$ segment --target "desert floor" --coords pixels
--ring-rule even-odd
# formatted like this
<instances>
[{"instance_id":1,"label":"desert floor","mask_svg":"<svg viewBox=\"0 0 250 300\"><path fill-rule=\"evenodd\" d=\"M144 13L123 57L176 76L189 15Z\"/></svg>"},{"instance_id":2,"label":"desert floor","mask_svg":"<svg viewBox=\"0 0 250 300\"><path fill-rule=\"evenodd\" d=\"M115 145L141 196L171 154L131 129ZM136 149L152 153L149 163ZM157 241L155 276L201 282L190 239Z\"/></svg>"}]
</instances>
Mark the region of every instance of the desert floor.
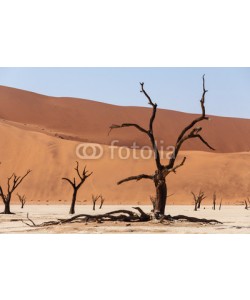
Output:
<instances>
[{"instance_id":1,"label":"desert floor","mask_svg":"<svg viewBox=\"0 0 250 300\"><path fill-rule=\"evenodd\" d=\"M250 210L244 209L244 206L225 206L220 210L212 210L211 206L204 206L200 211L194 212L193 206L171 205L167 206L166 214L177 215L181 214L200 218L215 219L223 223L216 225L207 225L196 223L189 223L180 221L168 224L163 224L155 221L138 223L112 222L105 222L100 224L95 222L66 224L39 228L30 227L24 224L21 220L27 221L27 213L29 213L29 217L37 224L47 221L55 220L58 218L68 218L69 205L26 205L23 209L16 205L12 205L12 211L16 214L10 215L0 215L0 233L182 233L186 233L190 234L199 233L221 233L250 233ZM93 211L91 206L86 205L76 206L76 213L87 213L91 214L98 213L103 213L118 209L126 209L133 210L132 206L125 205L123 206L105 205L101 210L97 207L96 212ZM145 212L149 212L151 208L150 206L140 206ZM0 209L3 210L3 206L1 204Z\"/></svg>"}]
</instances>

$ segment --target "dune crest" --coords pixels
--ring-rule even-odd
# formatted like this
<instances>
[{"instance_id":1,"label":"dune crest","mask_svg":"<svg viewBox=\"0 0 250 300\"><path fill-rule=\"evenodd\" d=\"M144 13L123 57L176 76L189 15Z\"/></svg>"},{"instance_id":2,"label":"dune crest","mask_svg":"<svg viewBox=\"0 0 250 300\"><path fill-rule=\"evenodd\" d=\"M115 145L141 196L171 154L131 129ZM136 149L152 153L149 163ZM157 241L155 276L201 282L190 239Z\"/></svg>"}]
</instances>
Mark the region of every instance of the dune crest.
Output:
<instances>
[{"instance_id":1,"label":"dune crest","mask_svg":"<svg viewBox=\"0 0 250 300\"><path fill-rule=\"evenodd\" d=\"M142 107L125 107L112 105L99 102L81 99L60 97L53 97L45 96L30 92L12 88L0 86L0 118L3 120L11 121L14 126L21 127L26 130L37 131L63 139L103 144L108 145L114 140L118 140L118 145L131 146L135 140L139 146L150 145L149 141L143 134L132 128L115 131L108 135L110 125L126 122L138 122L143 126L147 124L150 113L150 108ZM230 118L211 116L211 121L203 122L203 136L215 148L217 153L222 153L245 152L250 151L250 139L246 138L250 135L250 119L244 119ZM163 147L171 146L175 143L177 135L184 126L192 119L194 115L190 114L167 110L159 109L157 113L157 117L155 121L155 135L158 142L164 141ZM203 144L194 140L188 142L183 146L183 150L190 150L209 151Z\"/></svg>"}]
</instances>

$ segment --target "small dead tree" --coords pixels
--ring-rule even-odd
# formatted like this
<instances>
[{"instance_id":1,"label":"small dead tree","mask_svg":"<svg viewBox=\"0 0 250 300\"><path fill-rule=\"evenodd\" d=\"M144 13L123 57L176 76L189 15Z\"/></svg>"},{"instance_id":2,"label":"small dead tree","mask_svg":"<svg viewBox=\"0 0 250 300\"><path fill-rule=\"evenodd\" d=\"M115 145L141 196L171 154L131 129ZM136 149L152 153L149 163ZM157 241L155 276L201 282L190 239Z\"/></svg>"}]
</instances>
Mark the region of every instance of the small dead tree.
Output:
<instances>
[{"instance_id":1,"label":"small dead tree","mask_svg":"<svg viewBox=\"0 0 250 300\"><path fill-rule=\"evenodd\" d=\"M102 195L98 195L96 196L92 195L93 211L94 210L95 210L96 203L97 201L101 196Z\"/></svg>"},{"instance_id":2,"label":"small dead tree","mask_svg":"<svg viewBox=\"0 0 250 300\"><path fill-rule=\"evenodd\" d=\"M17 195L21 204L21 208L23 209L26 202L26 196L25 195L21 195L17 193Z\"/></svg>"},{"instance_id":3,"label":"small dead tree","mask_svg":"<svg viewBox=\"0 0 250 300\"><path fill-rule=\"evenodd\" d=\"M180 163L176 165L176 160L178 156L180 150L182 146L187 140L192 139L198 139L210 149L214 150L204 139L201 135L202 127L195 127L196 124L204 120L209 120L205 112L205 94L208 92L205 88L205 78L203 75L203 91L202 96L200 101L201 107L201 115L192 121L182 130L177 139L173 152L169 161L167 165L162 165L160 157L159 152L154 134L153 127L157 111L157 104L152 101L150 96L147 93L144 88L144 83L140 83L141 87L141 93L143 93L147 99L149 104L152 108L152 113L149 122L148 128L144 128L136 123L124 123L120 125L114 124L110 126L110 130L128 127L132 127L135 128L144 134L149 138L154 154L155 163L156 167L154 174L149 175L145 174L141 174L136 176L131 176L127 178L120 180L117 184L119 185L126 182L131 181L138 181L143 179L152 180L154 184L156 193L156 199L153 213L156 218L159 219L164 215L167 197L167 188L166 177L171 173L176 173L176 171L179 167L183 166L186 160L185 156Z\"/></svg>"},{"instance_id":4,"label":"small dead tree","mask_svg":"<svg viewBox=\"0 0 250 300\"><path fill-rule=\"evenodd\" d=\"M207 197L203 194L205 193L200 190L198 195L196 195L192 192L191 192L193 196L195 205L195 209L193 210L197 211L197 209L199 209L201 205L201 202Z\"/></svg>"},{"instance_id":5,"label":"small dead tree","mask_svg":"<svg viewBox=\"0 0 250 300\"><path fill-rule=\"evenodd\" d=\"M198 207L197 208L199 209L201 205L201 203L206 197L204 194L204 192L200 191L198 197Z\"/></svg>"},{"instance_id":6,"label":"small dead tree","mask_svg":"<svg viewBox=\"0 0 250 300\"><path fill-rule=\"evenodd\" d=\"M221 199L219 207L219 210L221 210L222 204L222 197Z\"/></svg>"},{"instance_id":7,"label":"small dead tree","mask_svg":"<svg viewBox=\"0 0 250 300\"><path fill-rule=\"evenodd\" d=\"M79 183L77 185L76 180L75 176L72 181L68 178L65 177L61 179L66 181L69 182L73 189L73 192L71 205L69 213L72 214L76 213L75 212L75 206L77 195L77 193L79 189L85 181L87 178L91 176L93 172L89 173L86 169L86 165L84 168L82 172L80 172L79 168L79 164L77 160L76 163L76 167L75 169L79 179Z\"/></svg>"},{"instance_id":8,"label":"small dead tree","mask_svg":"<svg viewBox=\"0 0 250 300\"><path fill-rule=\"evenodd\" d=\"M216 192L214 192L213 197L213 210L217 209L216 208Z\"/></svg>"},{"instance_id":9,"label":"small dead tree","mask_svg":"<svg viewBox=\"0 0 250 300\"><path fill-rule=\"evenodd\" d=\"M101 194L100 196L100 204L99 209L101 209L105 200Z\"/></svg>"},{"instance_id":10,"label":"small dead tree","mask_svg":"<svg viewBox=\"0 0 250 300\"><path fill-rule=\"evenodd\" d=\"M245 202L245 209L248 210L249 206L248 208L248 203L246 199Z\"/></svg>"},{"instance_id":11,"label":"small dead tree","mask_svg":"<svg viewBox=\"0 0 250 300\"><path fill-rule=\"evenodd\" d=\"M4 212L1 213L4 214L12 214L10 210L10 206L11 198L13 193L22 182L27 175L32 171L28 169L24 176L17 176L14 172L7 180L7 191L5 194L2 187L2 185L0 185L0 195L3 201L5 207Z\"/></svg>"}]
</instances>

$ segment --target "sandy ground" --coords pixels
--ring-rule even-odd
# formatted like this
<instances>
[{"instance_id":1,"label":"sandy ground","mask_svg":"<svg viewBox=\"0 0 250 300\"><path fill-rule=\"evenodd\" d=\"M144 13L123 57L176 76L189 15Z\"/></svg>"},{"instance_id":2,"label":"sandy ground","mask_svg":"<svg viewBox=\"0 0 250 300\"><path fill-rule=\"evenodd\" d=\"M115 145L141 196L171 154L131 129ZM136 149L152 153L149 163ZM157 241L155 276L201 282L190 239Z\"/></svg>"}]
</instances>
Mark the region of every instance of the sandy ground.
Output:
<instances>
[{"instance_id":1,"label":"sandy ground","mask_svg":"<svg viewBox=\"0 0 250 300\"><path fill-rule=\"evenodd\" d=\"M178 222L167 224L162 224L154 221L145 223L107 222L100 224L93 222L87 224L77 223L51 226L40 228L33 228L22 223L22 219L27 221L26 216L28 212L31 219L37 224L47 221L55 220L58 218L69 218L68 214L69 206L63 205L28 205L23 209L16 205L12 205L12 211L16 214L10 215L0 215L0 233L89 233L93 234L97 233L101 234L106 233L162 233L199 234L204 233L208 234L223 233L250 233L250 210L245 210L243 206L225 206L220 210L212 210L211 206L202 207L200 211L195 212L192 206L167 206L167 214L176 215L181 214L201 218L216 219L224 224L213 225L195 224L184 222ZM118 209L126 209L133 210L131 206L125 206L106 205L100 211L98 208L93 212L92 207L87 205L76 206L77 213L103 213ZM140 206L145 212L149 212L151 208L150 206ZM4 209L1 205L0 210Z\"/></svg>"}]
</instances>

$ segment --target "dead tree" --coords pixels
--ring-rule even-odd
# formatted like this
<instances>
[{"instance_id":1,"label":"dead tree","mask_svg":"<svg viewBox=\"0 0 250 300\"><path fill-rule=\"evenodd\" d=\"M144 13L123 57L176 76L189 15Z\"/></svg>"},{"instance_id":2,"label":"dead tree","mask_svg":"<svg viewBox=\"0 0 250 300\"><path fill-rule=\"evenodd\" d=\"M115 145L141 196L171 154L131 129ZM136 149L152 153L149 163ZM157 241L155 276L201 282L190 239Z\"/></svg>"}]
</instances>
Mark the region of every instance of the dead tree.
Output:
<instances>
[{"instance_id":1,"label":"dead tree","mask_svg":"<svg viewBox=\"0 0 250 300\"><path fill-rule=\"evenodd\" d=\"M110 126L110 130L122 128L127 127L131 127L135 128L144 134L149 138L154 154L156 169L155 173L150 175L146 174L142 174L135 176L131 176L127 178L121 180L117 183L118 185L132 180L138 181L143 179L152 180L154 184L156 192L156 198L154 210L154 217L159 218L165 213L165 209L167 196L167 188L166 177L171 173L175 173L178 168L184 165L186 158L185 156L180 163L176 165L176 160L183 143L190 139L199 139L203 143L210 149L214 150L204 139L200 134L203 127L195 127L196 124L204 120L210 119L206 116L205 109L205 94L208 92L205 88L205 78L203 75L203 91L202 96L200 101L201 107L201 115L189 123L181 132L178 137L172 154L167 165L163 165L161 161L153 130L153 125L155 120L157 109L157 104L152 101L150 97L144 89L144 83L140 83L141 87L141 91L149 101L149 104L152 108L152 113L149 122L149 127L145 128L135 123L124 123L120 125L114 124Z\"/></svg>"},{"instance_id":2,"label":"dead tree","mask_svg":"<svg viewBox=\"0 0 250 300\"><path fill-rule=\"evenodd\" d=\"M12 214L10 210L10 205L12 194L22 182L27 175L31 172L31 170L27 170L26 174L22 176L17 176L14 172L7 180L7 191L5 194L2 187L2 185L0 185L0 195L3 201L5 208L3 213L1 214Z\"/></svg>"},{"instance_id":3,"label":"dead tree","mask_svg":"<svg viewBox=\"0 0 250 300\"><path fill-rule=\"evenodd\" d=\"M100 196L100 204L99 209L101 209L105 200L101 194Z\"/></svg>"},{"instance_id":4,"label":"dead tree","mask_svg":"<svg viewBox=\"0 0 250 300\"><path fill-rule=\"evenodd\" d=\"M92 195L93 211L94 210L95 210L96 203L97 201L101 196L102 195L98 195L96 196Z\"/></svg>"},{"instance_id":5,"label":"dead tree","mask_svg":"<svg viewBox=\"0 0 250 300\"><path fill-rule=\"evenodd\" d=\"M26 196L25 195L21 195L17 193L17 195L21 204L21 208L23 209L26 202Z\"/></svg>"},{"instance_id":6,"label":"dead tree","mask_svg":"<svg viewBox=\"0 0 250 300\"><path fill-rule=\"evenodd\" d=\"M213 197L213 210L217 209L216 208L216 192L214 192Z\"/></svg>"},{"instance_id":7,"label":"dead tree","mask_svg":"<svg viewBox=\"0 0 250 300\"><path fill-rule=\"evenodd\" d=\"M222 202L222 197L221 199L219 207L219 210L221 210Z\"/></svg>"},{"instance_id":8,"label":"dead tree","mask_svg":"<svg viewBox=\"0 0 250 300\"><path fill-rule=\"evenodd\" d=\"M198 210L200 208L201 204L201 203L206 197L204 194L204 192L200 191L198 197Z\"/></svg>"},{"instance_id":9,"label":"dead tree","mask_svg":"<svg viewBox=\"0 0 250 300\"><path fill-rule=\"evenodd\" d=\"M207 197L203 194L205 193L200 190L198 195L197 196L192 192L191 192L193 196L195 205L195 209L193 210L197 211L197 209L199 209L201 205L201 202Z\"/></svg>"},{"instance_id":10,"label":"dead tree","mask_svg":"<svg viewBox=\"0 0 250 300\"><path fill-rule=\"evenodd\" d=\"M101 223L107 221L135 222L146 222L151 220L150 215L146 214L140 207L132 207L139 212L136 213L128 210L119 210L113 211L103 214L90 215L88 214L82 214L76 215L68 219L58 219L54 221L47 221L40 224L36 224L27 214L27 218L28 222L21 219L21 221L28 226L33 227L45 227L65 224L77 222L77 223L81 222L85 224L88 222L94 222ZM224 224L214 219L209 219L190 217L182 215L173 216L167 215L163 215L160 222L161 224L163 221L172 222L180 221L181 222L185 221L194 223L211 224Z\"/></svg>"},{"instance_id":11,"label":"dead tree","mask_svg":"<svg viewBox=\"0 0 250 300\"><path fill-rule=\"evenodd\" d=\"M246 199L245 202L245 209L248 210L248 203Z\"/></svg>"},{"instance_id":12,"label":"dead tree","mask_svg":"<svg viewBox=\"0 0 250 300\"><path fill-rule=\"evenodd\" d=\"M77 195L77 193L79 189L85 181L87 178L91 176L92 172L90 174L86 169L86 165L84 168L82 172L80 172L79 168L79 164L76 160L76 167L75 169L80 181L79 181L78 185L76 182L76 178L74 176L73 180L69 180L71 179L65 177L61 179L68 181L66 182L69 182L73 189L73 192L71 205L69 213L72 214L76 213L75 212L75 206Z\"/></svg>"}]
</instances>

